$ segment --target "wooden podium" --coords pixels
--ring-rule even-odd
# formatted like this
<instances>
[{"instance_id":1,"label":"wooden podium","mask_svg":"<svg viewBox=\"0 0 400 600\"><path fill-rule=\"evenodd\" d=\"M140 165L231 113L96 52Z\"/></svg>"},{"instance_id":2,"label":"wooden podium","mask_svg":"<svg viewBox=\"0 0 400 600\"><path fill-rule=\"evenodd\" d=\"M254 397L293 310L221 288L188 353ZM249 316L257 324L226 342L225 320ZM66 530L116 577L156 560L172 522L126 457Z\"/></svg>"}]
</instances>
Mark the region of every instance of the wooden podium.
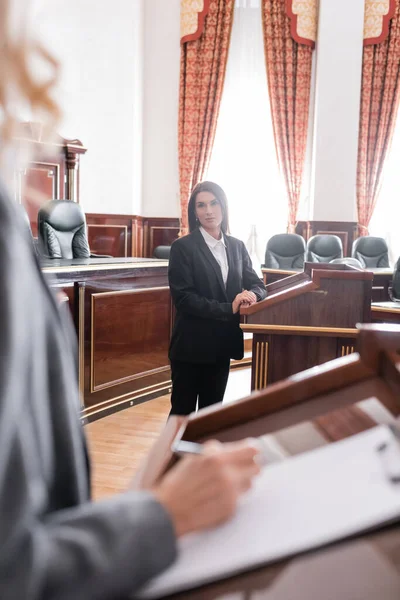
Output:
<instances>
[{"instance_id":1,"label":"wooden podium","mask_svg":"<svg viewBox=\"0 0 400 600\"><path fill-rule=\"evenodd\" d=\"M371 318L371 294L373 274L368 272L344 265L336 265L317 263L305 263L305 271L267 285L268 295L266 299L250 307L241 309L243 332L253 333L252 360L252 373L251 390L257 390L291 375L341 356L353 353L357 334L356 324L370 322Z\"/></svg>"},{"instance_id":2,"label":"wooden podium","mask_svg":"<svg viewBox=\"0 0 400 600\"><path fill-rule=\"evenodd\" d=\"M280 430L295 431L306 422L318 429L326 443L345 438L382 422L379 415L385 415L385 419L391 420L400 413L400 327L395 325L361 325L356 345L359 351L270 386L266 389L231 404L210 407L188 417L171 417L136 481L136 488L150 488L175 461L170 447L178 439L201 442L210 439L230 441L276 433ZM243 593L243 597L253 597L245 594L257 590L257 597L272 600L292 597L302 600L321 600L329 590L329 597L341 600L352 600L357 597L367 600L399 598L400 589L400 525L396 524L379 533L364 535L355 541L338 543L333 547L252 571L173 597L195 600L217 599L228 593ZM374 571L384 589L385 582L397 595L378 594L372 581L363 587L364 592L361 596L354 587L370 576L370 560L376 559L379 575ZM375 398L378 418L373 418L366 408L366 403ZM299 571L295 581L287 590L287 579L294 569ZM385 561L390 563L391 570L379 569ZM341 554L346 560L336 562Z\"/></svg>"}]
</instances>

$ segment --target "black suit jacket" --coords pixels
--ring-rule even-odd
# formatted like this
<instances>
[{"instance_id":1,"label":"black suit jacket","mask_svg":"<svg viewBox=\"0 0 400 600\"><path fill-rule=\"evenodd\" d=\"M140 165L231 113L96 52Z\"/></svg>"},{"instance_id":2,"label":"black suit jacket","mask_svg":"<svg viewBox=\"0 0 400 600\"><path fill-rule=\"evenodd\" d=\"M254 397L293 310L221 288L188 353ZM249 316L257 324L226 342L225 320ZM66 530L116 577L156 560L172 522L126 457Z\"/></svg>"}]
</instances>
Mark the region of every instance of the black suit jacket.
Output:
<instances>
[{"instance_id":1,"label":"black suit jacket","mask_svg":"<svg viewBox=\"0 0 400 600\"><path fill-rule=\"evenodd\" d=\"M229 271L226 289L223 281L220 267L206 243L199 229L172 243L169 264L169 282L172 296L176 309L176 315L169 353L170 359L196 363L213 363L221 359L228 358L243 359L243 335L239 325L239 314L234 315L232 311L232 303L237 294L246 289L255 293L258 300L266 298L266 288L253 269L249 255L243 242L233 237L225 235Z\"/></svg>"}]
</instances>

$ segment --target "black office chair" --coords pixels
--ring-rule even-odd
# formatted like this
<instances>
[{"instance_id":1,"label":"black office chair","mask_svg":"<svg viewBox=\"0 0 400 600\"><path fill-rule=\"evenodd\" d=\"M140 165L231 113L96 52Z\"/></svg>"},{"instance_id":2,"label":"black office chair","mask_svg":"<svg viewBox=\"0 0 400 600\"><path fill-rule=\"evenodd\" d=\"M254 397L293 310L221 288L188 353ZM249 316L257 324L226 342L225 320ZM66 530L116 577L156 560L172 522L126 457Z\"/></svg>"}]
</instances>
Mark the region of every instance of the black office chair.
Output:
<instances>
[{"instance_id":1,"label":"black office chair","mask_svg":"<svg viewBox=\"0 0 400 600\"><path fill-rule=\"evenodd\" d=\"M153 252L153 258L156 258L164 260L169 260L171 248L171 246L164 245L160 245L155 248Z\"/></svg>"},{"instance_id":2,"label":"black office chair","mask_svg":"<svg viewBox=\"0 0 400 600\"><path fill-rule=\"evenodd\" d=\"M393 274L392 285L391 290L389 287L389 295L391 300L396 302L400 302L400 258L399 258L396 263Z\"/></svg>"},{"instance_id":3,"label":"black office chair","mask_svg":"<svg viewBox=\"0 0 400 600\"><path fill-rule=\"evenodd\" d=\"M364 268L388 268L389 264L388 247L386 242L382 237L365 236L357 239L353 242L352 251L352 257L360 261Z\"/></svg>"},{"instance_id":4,"label":"black office chair","mask_svg":"<svg viewBox=\"0 0 400 600\"><path fill-rule=\"evenodd\" d=\"M343 257L345 258L340 258L330 261L330 264L343 264L355 267L360 269L364 268L360 261L354 258L348 257Z\"/></svg>"},{"instance_id":5,"label":"black office chair","mask_svg":"<svg viewBox=\"0 0 400 600\"><path fill-rule=\"evenodd\" d=\"M70 200L51 200L41 207L38 214L38 224L39 246L40 252L45 256L51 258L73 259L74 258L112 258L107 255L99 255L91 254L87 236L85 215L80 205Z\"/></svg>"},{"instance_id":6,"label":"black office chair","mask_svg":"<svg viewBox=\"0 0 400 600\"><path fill-rule=\"evenodd\" d=\"M306 244L304 238L299 235L285 233L275 235L270 238L267 243L265 255L265 268L276 269L303 269L306 251Z\"/></svg>"},{"instance_id":7,"label":"black office chair","mask_svg":"<svg viewBox=\"0 0 400 600\"><path fill-rule=\"evenodd\" d=\"M315 262L328 263L337 258L343 258L343 252L342 241L338 236L329 234L319 234L314 236L313 236L308 240L306 258L307 262Z\"/></svg>"}]
</instances>

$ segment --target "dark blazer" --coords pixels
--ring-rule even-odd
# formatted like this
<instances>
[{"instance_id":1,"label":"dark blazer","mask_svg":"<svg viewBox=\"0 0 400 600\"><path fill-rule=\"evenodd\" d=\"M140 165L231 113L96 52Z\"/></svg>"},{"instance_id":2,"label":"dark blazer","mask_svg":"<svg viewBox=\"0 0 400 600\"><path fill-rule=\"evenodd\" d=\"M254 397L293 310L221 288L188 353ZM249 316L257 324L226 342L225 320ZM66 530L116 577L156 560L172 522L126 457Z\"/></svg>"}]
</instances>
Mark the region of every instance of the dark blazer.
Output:
<instances>
[{"instance_id":1,"label":"dark blazer","mask_svg":"<svg viewBox=\"0 0 400 600\"><path fill-rule=\"evenodd\" d=\"M126 492L103 502L91 503L83 433L79 420L79 402L76 365L74 355L74 338L40 272L26 228L15 208L0 189L0 513L0 600L111 600L128 595L172 562L176 554L176 541L171 521L163 508L150 493L142 492Z\"/></svg>"},{"instance_id":2,"label":"dark blazer","mask_svg":"<svg viewBox=\"0 0 400 600\"><path fill-rule=\"evenodd\" d=\"M197 363L213 363L221 359L232 358L239 359L243 358L243 334L239 326L240 315L232 313L232 303L237 294L246 289L255 293L259 301L266 297L266 288L253 269L249 255L243 242L225 234L226 247L229 269L228 280L225 288L220 267L206 243L200 230L196 228L194 232L176 241L172 244L169 262L169 283L176 312L174 327L170 345L169 359Z\"/></svg>"}]
</instances>

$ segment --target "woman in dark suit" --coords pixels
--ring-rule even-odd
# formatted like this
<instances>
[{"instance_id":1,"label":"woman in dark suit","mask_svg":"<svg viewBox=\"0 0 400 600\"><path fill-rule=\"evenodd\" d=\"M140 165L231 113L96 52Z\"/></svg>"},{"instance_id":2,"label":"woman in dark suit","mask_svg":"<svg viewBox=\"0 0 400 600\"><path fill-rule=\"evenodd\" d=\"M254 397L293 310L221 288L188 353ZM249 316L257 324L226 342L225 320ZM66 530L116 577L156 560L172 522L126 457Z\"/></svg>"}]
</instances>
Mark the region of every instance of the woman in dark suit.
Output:
<instances>
[{"instance_id":1,"label":"woman in dark suit","mask_svg":"<svg viewBox=\"0 0 400 600\"><path fill-rule=\"evenodd\" d=\"M200 409L223 400L229 374L230 358L243 359L243 334L239 324L239 308L243 305L250 305L266 297L266 288L253 269L249 255L243 242L227 234L228 228L228 213L226 195L220 186L211 182L202 182L195 187L189 200L188 213L190 234L181 238L172 244L169 264L169 283L176 310L175 322L169 350L172 378L171 414L188 414L196 410L197 401Z\"/></svg>"}]
</instances>

